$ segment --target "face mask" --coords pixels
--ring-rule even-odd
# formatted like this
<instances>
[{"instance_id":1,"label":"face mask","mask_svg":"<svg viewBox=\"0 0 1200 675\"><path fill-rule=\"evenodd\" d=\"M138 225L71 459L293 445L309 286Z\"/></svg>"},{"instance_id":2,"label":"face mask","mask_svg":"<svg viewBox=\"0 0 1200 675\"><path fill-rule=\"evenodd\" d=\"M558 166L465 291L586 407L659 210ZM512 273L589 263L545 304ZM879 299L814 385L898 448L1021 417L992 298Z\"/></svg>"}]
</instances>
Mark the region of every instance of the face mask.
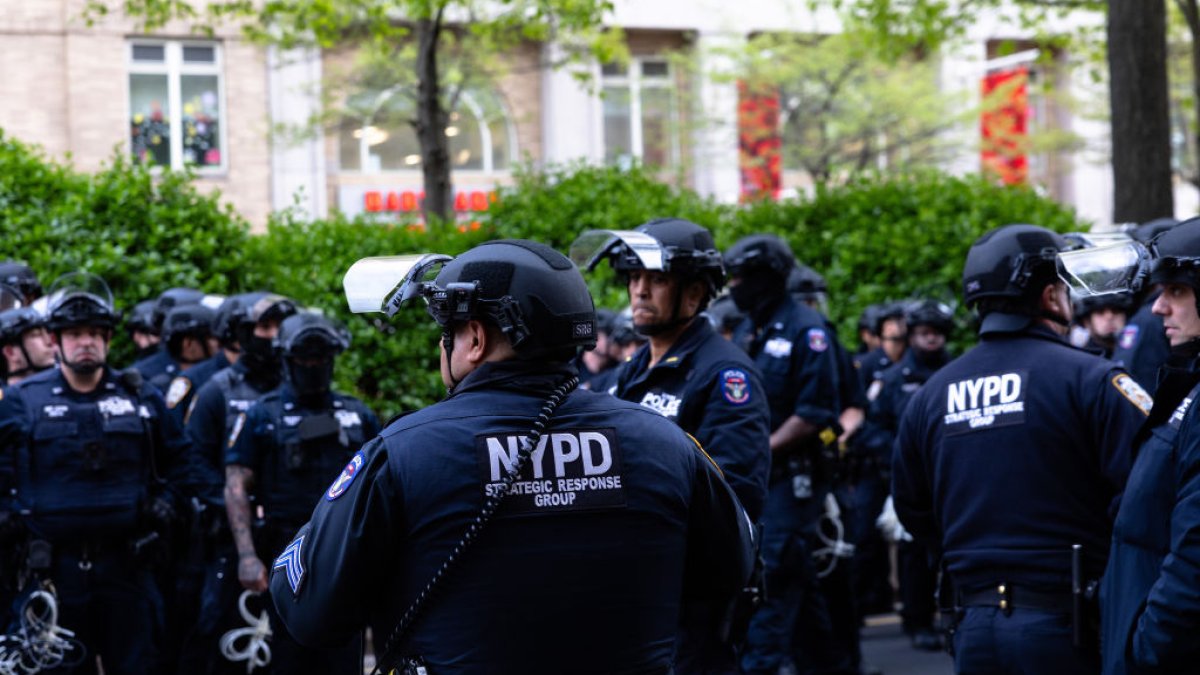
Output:
<instances>
[{"instance_id":1,"label":"face mask","mask_svg":"<svg viewBox=\"0 0 1200 675\"><path fill-rule=\"evenodd\" d=\"M278 381L282 364L279 357L272 348L272 339L252 336L243 343L243 353L240 360L254 378L264 381Z\"/></svg>"},{"instance_id":2,"label":"face mask","mask_svg":"<svg viewBox=\"0 0 1200 675\"><path fill-rule=\"evenodd\" d=\"M329 358L316 365L303 366L289 359L287 363L287 370L290 383L298 396L303 398L323 395L330 390L333 373L333 359Z\"/></svg>"},{"instance_id":3,"label":"face mask","mask_svg":"<svg viewBox=\"0 0 1200 675\"><path fill-rule=\"evenodd\" d=\"M767 309L776 303L782 292L782 285L774 282L766 275L754 275L743 278L740 283L730 288L730 295L735 305L743 312L757 318Z\"/></svg>"}]
</instances>

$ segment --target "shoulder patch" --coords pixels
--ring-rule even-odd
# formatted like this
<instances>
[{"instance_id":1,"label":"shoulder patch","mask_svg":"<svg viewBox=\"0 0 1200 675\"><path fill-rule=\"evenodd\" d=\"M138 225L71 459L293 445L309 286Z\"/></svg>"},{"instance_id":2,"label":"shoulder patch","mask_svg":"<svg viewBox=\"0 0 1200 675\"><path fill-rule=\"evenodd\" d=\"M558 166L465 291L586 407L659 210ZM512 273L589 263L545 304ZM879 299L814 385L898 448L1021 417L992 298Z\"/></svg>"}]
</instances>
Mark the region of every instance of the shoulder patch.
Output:
<instances>
[{"instance_id":1,"label":"shoulder patch","mask_svg":"<svg viewBox=\"0 0 1200 675\"><path fill-rule=\"evenodd\" d=\"M1143 412L1144 414L1148 416L1153 406L1153 398L1129 375L1125 373L1120 373L1112 378L1111 382L1116 389L1127 399Z\"/></svg>"},{"instance_id":2,"label":"shoulder patch","mask_svg":"<svg viewBox=\"0 0 1200 675\"><path fill-rule=\"evenodd\" d=\"M305 572L301 558L302 546L305 536L301 535L284 549L282 553L277 557L272 565L273 569L283 569L287 575L288 582L294 595L298 594Z\"/></svg>"},{"instance_id":3,"label":"shoulder patch","mask_svg":"<svg viewBox=\"0 0 1200 675\"><path fill-rule=\"evenodd\" d=\"M720 376L723 397L730 403L734 405L743 405L751 399L751 388L747 373L737 369L730 369L722 372Z\"/></svg>"},{"instance_id":4,"label":"shoulder patch","mask_svg":"<svg viewBox=\"0 0 1200 675\"><path fill-rule=\"evenodd\" d=\"M365 455L363 450L359 450L353 457L326 492L325 499L328 501L334 501L344 494L352 484L359 473L362 469L365 463Z\"/></svg>"},{"instance_id":5,"label":"shoulder patch","mask_svg":"<svg viewBox=\"0 0 1200 675\"><path fill-rule=\"evenodd\" d=\"M1132 324L1126 326L1122 332L1117 345L1122 349L1131 349L1136 344L1140 329L1137 324Z\"/></svg>"},{"instance_id":6,"label":"shoulder patch","mask_svg":"<svg viewBox=\"0 0 1200 675\"><path fill-rule=\"evenodd\" d=\"M231 431L230 436L227 442L227 447L233 448L244 427L246 419L246 415L244 412L239 414L235 421Z\"/></svg>"},{"instance_id":7,"label":"shoulder patch","mask_svg":"<svg viewBox=\"0 0 1200 675\"><path fill-rule=\"evenodd\" d=\"M173 410L186 397L192 386L190 380L181 376L173 379L169 386L165 400L168 408Z\"/></svg>"},{"instance_id":8,"label":"shoulder patch","mask_svg":"<svg viewBox=\"0 0 1200 675\"><path fill-rule=\"evenodd\" d=\"M823 352L827 350L829 346L828 338L825 330L821 328L811 328L807 334L807 340L809 349L815 352Z\"/></svg>"}]
</instances>

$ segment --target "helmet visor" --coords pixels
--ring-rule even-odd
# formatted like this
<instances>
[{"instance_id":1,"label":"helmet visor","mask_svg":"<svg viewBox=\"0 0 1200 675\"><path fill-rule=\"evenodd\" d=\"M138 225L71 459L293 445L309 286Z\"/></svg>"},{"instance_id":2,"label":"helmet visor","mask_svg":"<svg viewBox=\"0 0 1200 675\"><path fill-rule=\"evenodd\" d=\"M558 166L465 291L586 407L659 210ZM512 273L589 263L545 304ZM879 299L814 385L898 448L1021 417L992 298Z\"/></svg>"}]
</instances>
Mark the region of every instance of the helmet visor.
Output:
<instances>
[{"instance_id":1,"label":"helmet visor","mask_svg":"<svg viewBox=\"0 0 1200 675\"><path fill-rule=\"evenodd\" d=\"M1057 269L1059 277L1070 286L1071 290L1081 296L1097 296L1138 290L1148 268L1150 254L1143 244L1133 241L1065 252L1057 254Z\"/></svg>"},{"instance_id":2,"label":"helmet visor","mask_svg":"<svg viewBox=\"0 0 1200 675\"><path fill-rule=\"evenodd\" d=\"M1 283L0 285L0 311L4 311L21 307L23 304L21 295L19 291Z\"/></svg>"},{"instance_id":3,"label":"helmet visor","mask_svg":"<svg viewBox=\"0 0 1200 675\"><path fill-rule=\"evenodd\" d=\"M1089 232L1074 232L1064 234L1063 237L1068 243L1070 250L1101 247L1131 242L1131 238L1126 233L1116 232L1093 233Z\"/></svg>"},{"instance_id":4,"label":"helmet visor","mask_svg":"<svg viewBox=\"0 0 1200 675\"><path fill-rule=\"evenodd\" d=\"M389 317L393 316L406 302L419 295L423 285L433 280L447 262L453 260L452 256L441 254L416 254L412 255L364 258L354 263L344 275L343 286L350 311L357 313L383 312Z\"/></svg>"},{"instance_id":5,"label":"helmet visor","mask_svg":"<svg viewBox=\"0 0 1200 675\"><path fill-rule=\"evenodd\" d=\"M655 271L665 271L666 256L662 246L657 239L643 232L615 230L588 230L577 238L570 247L569 256L580 268L590 271L603 259L611 254L617 253L623 257L631 257L630 262L637 261L643 269Z\"/></svg>"},{"instance_id":6,"label":"helmet visor","mask_svg":"<svg viewBox=\"0 0 1200 675\"><path fill-rule=\"evenodd\" d=\"M51 312L65 301L81 297L85 297L111 310L114 306L112 293L105 281L96 275L84 272L73 272L61 276L52 284L48 294L49 298L48 305Z\"/></svg>"}]
</instances>

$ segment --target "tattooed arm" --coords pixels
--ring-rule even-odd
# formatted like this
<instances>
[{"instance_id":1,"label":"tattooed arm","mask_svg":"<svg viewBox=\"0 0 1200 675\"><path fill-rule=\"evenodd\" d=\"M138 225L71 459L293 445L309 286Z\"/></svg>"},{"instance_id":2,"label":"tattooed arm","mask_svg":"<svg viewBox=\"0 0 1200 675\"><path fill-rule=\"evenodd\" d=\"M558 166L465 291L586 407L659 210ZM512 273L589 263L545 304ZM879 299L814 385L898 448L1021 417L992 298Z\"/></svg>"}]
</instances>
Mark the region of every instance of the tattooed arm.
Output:
<instances>
[{"instance_id":1,"label":"tattooed arm","mask_svg":"<svg viewBox=\"0 0 1200 675\"><path fill-rule=\"evenodd\" d=\"M261 592L267 589L267 576L265 566L256 553L251 532L251 511L248 491L254 484L254 472L246 466L231 464L226 467L225 500L227 513L232 534L238 554L238 578L243 587L254 592Z\"/></svg>"}]
</instances>

